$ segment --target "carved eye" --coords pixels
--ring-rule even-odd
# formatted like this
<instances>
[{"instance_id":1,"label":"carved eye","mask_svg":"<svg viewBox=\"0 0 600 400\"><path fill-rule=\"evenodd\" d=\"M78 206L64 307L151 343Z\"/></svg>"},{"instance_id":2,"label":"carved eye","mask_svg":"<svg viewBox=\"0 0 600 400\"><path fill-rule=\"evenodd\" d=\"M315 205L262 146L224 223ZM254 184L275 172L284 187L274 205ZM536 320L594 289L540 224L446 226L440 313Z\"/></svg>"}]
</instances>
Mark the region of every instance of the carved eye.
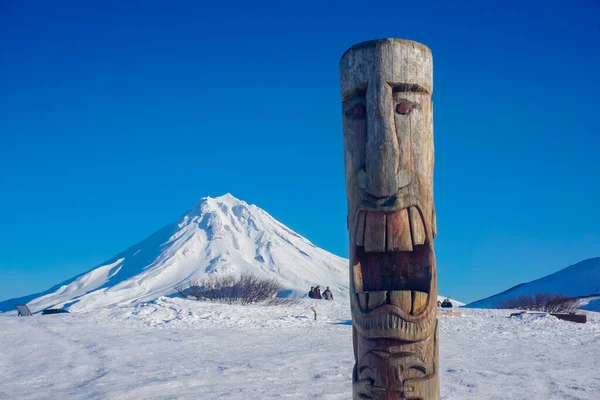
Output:
<instances>
[{"instance_id":1,"label":"carved eye","mask_svg":"<svg viewBox=\"0 0 600 400\"><path fill-rule=\"evenodd\" d=\"M355 118L363 118L365 115L366 111L365 106L361 104L356 104L358 105L353 106L351 110L351 115Z\"/></svg>"},{"instance_id":2,"label":"carved eye","mask_svg":"<svg viewBox=\"0 0 600 400\"><path fill-rule=\"evenodd\" d=\"M407 101L402 101L396 105L396 111L398 114L405 115L411 112L412 108L413 108L411 103Z\"/></svg>"}]
</instances>

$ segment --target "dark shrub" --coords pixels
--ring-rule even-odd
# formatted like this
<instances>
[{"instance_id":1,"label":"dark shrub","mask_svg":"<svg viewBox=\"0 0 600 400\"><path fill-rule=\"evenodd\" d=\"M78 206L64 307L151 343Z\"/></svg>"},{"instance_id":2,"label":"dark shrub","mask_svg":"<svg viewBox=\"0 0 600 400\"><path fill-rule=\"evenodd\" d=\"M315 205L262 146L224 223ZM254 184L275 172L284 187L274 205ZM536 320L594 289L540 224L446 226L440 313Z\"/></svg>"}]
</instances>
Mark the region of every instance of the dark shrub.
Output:
<instances>
[{"instance_id":1,"label":"dark shrub","mask_svg":"<svg viewBox=\"0 0 600 400\"><path fill-rule=\"evenodd\" d=\"M185 298L191 298L199 300L209 300L222 302L230 304L239 303L243 305L265 301L270 305L279 304L283 302L277 299L278 295L284 290L275 278L266 278L247 273L243 273L239 276L228 275L220 276L209 276L195 280L191 280L175 288L180 295Z\"/></svg>"},{"instance_id":2,"label":"dark shrub","mask_svg":"<svg viewBox=\"0 0 600 400\"><path fill-rule=\"evenodd\" d=\"M567 297L561 294L554 294L538 293L540 292L529 295L519 295L518 297L499 300L496 304L496 308L511 309L521 309L535 311L539 311L551 313L563 313L572 312L577 309L577 299Z\"/></svg>"}]
</instances>

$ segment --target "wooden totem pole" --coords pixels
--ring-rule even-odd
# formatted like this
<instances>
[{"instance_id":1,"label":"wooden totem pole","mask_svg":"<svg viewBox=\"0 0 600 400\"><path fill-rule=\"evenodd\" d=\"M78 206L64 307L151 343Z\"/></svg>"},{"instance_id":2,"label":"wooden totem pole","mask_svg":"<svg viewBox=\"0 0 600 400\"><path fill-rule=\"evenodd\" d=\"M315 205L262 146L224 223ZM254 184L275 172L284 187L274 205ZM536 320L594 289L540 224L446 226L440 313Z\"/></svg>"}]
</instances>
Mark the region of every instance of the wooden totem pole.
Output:
<instances>
[{"instance_id":1,"label":"wooden totem pole","mask_svg":"<svg viewBox=\"0 0 600 400\"><path fill-rule=\"evenodd\" d=\"M340 60L346 186L348 206L348 227L350 239L350 291L355 362L353 377L353 398L385 400L406 399L439 400L437 305L437 281L433 241L436 235L435 210L433 200L433 180L434 158L432 104L432 57L430 49L420 43L401 39L383 39L357 44L346 51Z\"/></svg>"}]
</instances>

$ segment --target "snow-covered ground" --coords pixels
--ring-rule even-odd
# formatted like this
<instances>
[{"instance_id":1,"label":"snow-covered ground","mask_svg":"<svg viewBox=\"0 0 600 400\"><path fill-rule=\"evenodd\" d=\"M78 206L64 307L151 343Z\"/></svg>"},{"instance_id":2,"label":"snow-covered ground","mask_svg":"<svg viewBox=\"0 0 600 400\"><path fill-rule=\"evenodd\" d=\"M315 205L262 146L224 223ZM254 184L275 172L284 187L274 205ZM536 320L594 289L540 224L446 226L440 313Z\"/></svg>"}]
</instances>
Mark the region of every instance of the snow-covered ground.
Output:
<instances>
[{"instance_id":1,"label":"snow-covered ground","mask_svg":"<svg viewBox=\"0 0 600 400\"><path fill-rule=\"evenodd\" d=\"M94 311L24 318L0 316L0 399L317 399L350 399L353 362L349 305L347 299L339 298L332 302L304 299L293 305L270 306L234 306L163 297L151 303L98 309ZM442 399L595 399L600 399L600 314L589 312L587 324L576 324L548 317L509 318L510 310L461 309L462 317L440 317L440 368ZM317 321L313 320L311 305L316 305L319 312Z\"/></svg>"}]
</instances>

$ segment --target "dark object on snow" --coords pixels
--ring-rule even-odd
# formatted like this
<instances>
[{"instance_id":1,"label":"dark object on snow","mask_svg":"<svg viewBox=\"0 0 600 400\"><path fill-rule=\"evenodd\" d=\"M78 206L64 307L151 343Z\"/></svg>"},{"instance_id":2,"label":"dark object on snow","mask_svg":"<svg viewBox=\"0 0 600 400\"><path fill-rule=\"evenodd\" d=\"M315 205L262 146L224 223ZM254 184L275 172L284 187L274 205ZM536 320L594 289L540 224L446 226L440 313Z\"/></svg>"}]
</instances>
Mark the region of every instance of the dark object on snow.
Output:
<instances>
[{"instance_id":1,"label":"dark object on snow","mask_svg":"<svg viewBox=\"0 0 600 400\"><path fill-rule=\"evenodd\" d=\"M447 299L446 299L441 303L441 307L444 308L452 308L453 306L451 302Z\"/></svg>"},{"instance_id":2,"label":"dark object on snow","mask_svg":"<svg viewBox=\"0 0 600 400\"><path fill-rule=\"evenodd\" d=\"M586 323L587 321L587 316L584 314L579 314L571 313L567 314L559 313L551 313L550 315L554 316L562 320L564 320L577 323Z\"/></svg>"},{"instance_id":3,"label":"dark object on snow","mask_svg":"<svg viewBox=\"0 0 600 400\"><path fill-rule=\"evenodd\" d=\"M325 300L333 300L333 296L331 291L329 287L327 287L325 291L323 293L323 295L322 295Z\"/></svg>"},{"instance_id":4,"label":"dark object on snow","mask_svg":"<svg viewBox=\"0 0 600 400\"><path fill-rule=\"evenodd\" d=\"M309 298L313 298L313 300L316 296L316 293L314 287L311 287L311 289L308 294Z\"/></svg>"},{"instance_id":5,"label":"dark object on snow","mask_svg":"<svg viewBox=\"0 0 600 400\"><path fill-rule=\"evenodd\" d=\"M70 312L64 309L47 309L42 311L42 315L47 315L63 313L68 313Z\"/></svg>"},{"instance_id":6,"label":"dark object on snow","mask_svg":"<svg viewBox=\"0 0 600 400\"><path fill-rule=\"evenodd\" d=\"M557 318L571 322L580 323L587 323L587 317L585 314L565 313L551 313L541 312L523 311L519 311L521 312L513 313L509 317L516 317L521 316L525 314L539 314L543 315L548 314Z\"/></svg>"},{"instance_id":7,"label":"dark object on snow","mask_svg":"<svg viewBox=\"0 0 600 400\"><path fill-rule=\"evenodd\" d=\"M18 316L32 316L32 314L29 309L25 304L14 305L18 312Z\"/></svg>"}]
</instances>

